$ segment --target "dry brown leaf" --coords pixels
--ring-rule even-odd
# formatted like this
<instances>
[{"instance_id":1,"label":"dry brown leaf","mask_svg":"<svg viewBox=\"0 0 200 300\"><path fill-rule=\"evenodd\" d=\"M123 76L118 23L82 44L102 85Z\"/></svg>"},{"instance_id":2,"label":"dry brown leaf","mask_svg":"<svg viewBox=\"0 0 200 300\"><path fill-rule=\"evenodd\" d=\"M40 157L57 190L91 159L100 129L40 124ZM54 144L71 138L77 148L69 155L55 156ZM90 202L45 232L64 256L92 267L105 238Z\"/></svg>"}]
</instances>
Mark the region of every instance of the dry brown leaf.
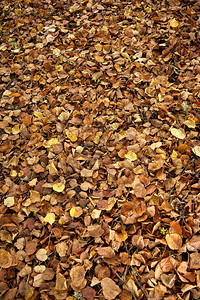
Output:
<instances>
[{"instance_id":1,"label":"dry brown leaf","mask_svg":"<svg viewBox=\"0 0 200 300\"><path fill-rule=\"evenodd\" d=\"M47 250L45 249L39 249L36 253L36 258L41 261L46 261L48 259Z\"/></svg>"},{"instance_id":2,"label":"dry brown leaf","mask_svg":"<svg viewBox=\"0 0 200 300\"><path fill-rule=\"evenodd\" d=\"M86 285L87 282L85 278L85 270L83 266L73 266L71 270L70 270L71 284L73 290L78 292L83 289Z\"/></svg>"},{"instance_id":3,"label":"dry brown leaf","mask_svg":"<svg viewBox=\"0 0 200 300\"><path fill-rule=\"evenodd\" d=\"M115 256L115 254L114 250L110 247L98 247L100 248L96 248L97 252L100 256L102 256L106 258L110 258Z\"/></svg>"},{"instance_id":4,"label":"dry brown leaf","mask_svg":"<svg viewBox=\"0 0 200 300\"><path fill-rule=\"evenodd\" d=\"M12 257L10 253L3 249L0 249L0 268L10 268L12 265Z\"/></svg>"},{"instance_id":5,"label":"dry brown leaf","mask_svg":"<svg viewBox=\"0 0 200 300\"><path fill-rule=\"evenodd\" d=\"M103 290L103 294L105 298L105 299L110 300L114 299L120 294L121 290L117 284L110 278L106 277L101 280L101 285Z\"/></svg>"}]
</instances>

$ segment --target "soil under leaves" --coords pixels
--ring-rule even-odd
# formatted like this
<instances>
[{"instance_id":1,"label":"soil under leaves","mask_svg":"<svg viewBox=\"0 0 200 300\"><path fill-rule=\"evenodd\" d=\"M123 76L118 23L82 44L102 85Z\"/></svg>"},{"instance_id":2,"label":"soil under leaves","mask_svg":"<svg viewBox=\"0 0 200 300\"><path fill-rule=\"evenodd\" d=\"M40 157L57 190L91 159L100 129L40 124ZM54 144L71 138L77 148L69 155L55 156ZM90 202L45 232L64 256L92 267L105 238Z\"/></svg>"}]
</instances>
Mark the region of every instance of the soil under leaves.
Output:
<instances>
[{"instance_id":1,"label":"soil under leaves","mask_svg":"<svg viewBox=\"0 0 200 300\"><path fill-rule=\"evenodd\" d=\"M32 300L119 299L123 300L138 299L200 299L200 248L199 222L200 210L200 149L199 132L200 126L199 113L200 49L199 32L200 18L198 1L156 1L82 0L76 1L18 0L20 1L1 1L0 46L0 134L0 198L0 291L2 300L21 299Z\"/></svg>"}]
</instances>

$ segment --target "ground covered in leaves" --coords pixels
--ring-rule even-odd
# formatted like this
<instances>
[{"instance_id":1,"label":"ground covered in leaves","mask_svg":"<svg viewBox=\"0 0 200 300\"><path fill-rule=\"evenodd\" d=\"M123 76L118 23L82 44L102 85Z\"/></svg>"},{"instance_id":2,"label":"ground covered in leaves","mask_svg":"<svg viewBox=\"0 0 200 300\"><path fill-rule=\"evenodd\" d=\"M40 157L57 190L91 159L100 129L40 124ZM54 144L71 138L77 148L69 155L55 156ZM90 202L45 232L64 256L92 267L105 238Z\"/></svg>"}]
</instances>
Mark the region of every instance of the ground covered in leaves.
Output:
<instances>
[{"instance_id":1,"label":"ground covered in leaves","mask_svg":"<svg viewBox=\"0 0 200 300\"><path fill-rule=\"evenodd\" d=\"M199 223L200 209L200 156L199 83L200 79L199 32L200 19L198 1L162 0L126 1L116 0L40 1L1 1L0 46L0 131L1 135L0 146L0 293L3 300L21 299L30 300L119 299L123 300L140 299L200 299L200 247Z\"/></svg>"}]
</instances>

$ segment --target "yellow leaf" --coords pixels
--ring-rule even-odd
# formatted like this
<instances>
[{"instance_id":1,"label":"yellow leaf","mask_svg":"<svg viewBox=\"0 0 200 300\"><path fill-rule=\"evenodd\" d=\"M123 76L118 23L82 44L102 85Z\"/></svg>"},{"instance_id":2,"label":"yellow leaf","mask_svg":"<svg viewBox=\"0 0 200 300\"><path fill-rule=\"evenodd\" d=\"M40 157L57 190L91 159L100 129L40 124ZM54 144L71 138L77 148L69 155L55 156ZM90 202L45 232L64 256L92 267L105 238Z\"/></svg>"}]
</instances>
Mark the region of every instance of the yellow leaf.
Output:
<instances>
[{"instance_id":1,"label":"yellow leaf","mask_svg":"<svg viewBox=\"0 0 200 300\"><path fill-rule=\"evenodd\" d=\"M56 71L59 72L63 70L63 66L61 65L57 65L55 68Z\"/></svg>"},{"instance_id":2,"label":"yellow leaf","mask_svg":"<svg viewBox=\"0 0 200 300\"><path fill-rule=\"evenodd\" d=\"M43 114L42 113L38 111L34 111L34 116L39 117L37 118L42 119L43 118Z\"/></svg>"},{"instance_id":3,"label":"yellow leaf","mask_svg":"<svg viewBox=\"0 0 200 300\"><path fill-rule=\"evenodd\" d=\"M177 233L173 233L171 234L167 234L166 236L166 240L168 245L170 249L175 250L177 250L181 248L182 244L182 240L181 236Z\"/></svg>"},{"instance_id":4,"label":"yellow leaf","mask_svg":"<svg viewBox=\"0 0 200 300\"><path fill-rule=\"evenodd\" d=\"M186 135L183 129L181 128L182 129L172 128L171 127L170 131L172 135L179 139L183 139L187 136Z\"/></svg>"},{"instance_id":5,"label":"yellow leaf","mask_svg":"<svg viewBox=\"0 0 200 300\"><path fill-rule=\"evenodd\" d=\"M60 192L64 191L65 187L65 183L63 182L59 182L54 184L53 185L53 190L57 192Z\"/></svg>"},{"instance_id":6,"label":"yellow leaf","mask_svg":"<svg viewBox=\"0 0 200 300\"><path fill-rule=\"evenodd\" d=\"M99 43L95 45L95 50L99 52L103 51L102 50L102 45Z\"/></svg>"},{"instance_id":7,"label":"yellow leaf","mask_svg":"<svg viewBox=\"0 0 200 300\"><path fill-rule=\"evenodd\" d=\"M34 81L39 81L39 80L41 76L37 74L35 74L34 79Z\"/></svg>"},{"instance_id":8,"label":"yellow leaf","mask_svg":"<svg viewBox=\"0 0 200 300\"><path fill-rule=\"evenodd\" d=\"M48 223L52 225L55 221L55 214L53 213L47 213L46 217L44 218L44 222Z\"/></svg>"},{"instance_id":9,"label":"yellow leaf","mask_svg":"<svg viewBox=\"0 0 200 300\"><path fill-rule=\"evenodd\" d=\"M16 170L11 170L10 175L12 177L16 177L18 175Z\"/></svg>"},{"instance_id":10,"label":"yellow leaf","mask_svg":"<svg viewBox=\"0 0 200 300\"><path fill-rule=\"evenodd\" d=\"M192 150L194 154L200 157L200 146L195 146Z\"/></svg>"},{"instance_id":11,"label":"yellow leaf","mask_svg":"<svg viewBox=\"0 0 200 300\"><path fill-rule=\"evenodd\" d=\"M13 206L15 202L14 197L7 197L4 201L4 205L8 207L12 207Z\"/></svg>"},{"instance_id":12,"label":"yellow leaf","mask_svg":"<svg viewBox=\"0 0 200 300\"><path fill-rule=\"evenodd\" d=\"M57 138L53 138L47 141L43 142L43 146L46 148L49 148L54 145L58 143L59 142Z\"/></svg>"},{"instance_id":13,"label":"yellow leaf","mask_svg":"<svg viewBox=\"0 0 200 300\"><path fill-rule=\"evenodd\" d=\"M171 158L172 160L177 158L178 155L176 151L174 149L171 155Z\"/></svg>"},{"instance_id":14,"label":"yellow leaf","mask_svg":"<svg viewBox=\"0 0 200 300\"><path fill-rule=\"evenodd\" d=\"M42 31L44 27L42 23L41 23L37 25L37 29L40 33Z\"/></svg>"},{"instance_id":15,"label":"yellow leaf","mask_svg":"<svg viewBox=\"0 0 200 300\"><path fill-rule=\"evenodd\" d=\"M22 10L20 9L15 9L15 13L19 18L21 16L22 12Z\"/></svg>"},{"instance_id":16,"label":"yellow leaf","mask_svg":"<svg viewBox=\"0 0 200 300\"><path fill-rule=\"evenodd\" d=\"M81 216L83 212L82 208L78 206L76 207L72 207L70 211L70 216L73 217L77 218Z\"/></svg>"},{"instance_id":17,"label":"yellow leaf","mask_svg":"<svg viewBox=\"0 0 200 300\"><path fill-rule=\"evenodd\" d=\"M19 133L20 133L21 130L20 129L19 124L15 125L12 129L12 134L15 135Z\"/></svg>"},{"instance_id":18,"label":"yellow leaf","mask_svg":"<svg viewBox=\"0 0 200 300\"><path fill-rule=\"evenodd\" d=\"M191 118L189 118L189 119L184 122L184 123L187 127L192 128L194 129L196 125L195 120Z\"/></svg>"},{"instance_id":19,"label":"yellow leaf","mask_svg":"<svg viewBox=\"0 0 200 300\"><path fill-rule=\"evenodd\" d=\"M170 21L170 26L173 28L175 28L179 26L180 25L179 20L178 22L175 18Z\"/></svg>"},{"instance_id":20,"label":"yellow leaf","mask_svg":"<svg viewBox=\"0 0 200 300\"><path fill-rule=\"evenodd\" d=\"M132 152L133 151L129 151L125 154L125 158L126 158L131 161L133 161L137 160L137 156L136 153Z\"/></svg>"},{"instance_id":21,"label":"yellow leaf","mask_svg":"<svg viewBox=\"0 0 200 300\"><path fill-rule=\"evenodd\" d=\"M77 140L77 136L75 132L69 129L67 132L67 136L70 140L72 142L76 142Z\"/></svg>"}]
</instances>

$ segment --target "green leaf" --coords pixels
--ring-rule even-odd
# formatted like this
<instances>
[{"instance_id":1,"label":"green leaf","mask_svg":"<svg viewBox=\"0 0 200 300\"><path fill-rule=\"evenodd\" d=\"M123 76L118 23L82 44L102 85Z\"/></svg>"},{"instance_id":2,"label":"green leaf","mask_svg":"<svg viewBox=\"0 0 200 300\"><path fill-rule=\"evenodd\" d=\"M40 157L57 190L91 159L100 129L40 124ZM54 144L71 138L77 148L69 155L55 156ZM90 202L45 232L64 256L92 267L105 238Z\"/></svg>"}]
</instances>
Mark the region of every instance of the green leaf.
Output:
<instances>
[{"instance_id":1,"label":"green leaf","mask_svg":"<svg viewBox=\"0 0 200 300\"><path fill-rule=\"evenodd\" d=\"M46 166L44 162L41 162L42 167L46 168Z\"/></svg>"}]
</instances>

